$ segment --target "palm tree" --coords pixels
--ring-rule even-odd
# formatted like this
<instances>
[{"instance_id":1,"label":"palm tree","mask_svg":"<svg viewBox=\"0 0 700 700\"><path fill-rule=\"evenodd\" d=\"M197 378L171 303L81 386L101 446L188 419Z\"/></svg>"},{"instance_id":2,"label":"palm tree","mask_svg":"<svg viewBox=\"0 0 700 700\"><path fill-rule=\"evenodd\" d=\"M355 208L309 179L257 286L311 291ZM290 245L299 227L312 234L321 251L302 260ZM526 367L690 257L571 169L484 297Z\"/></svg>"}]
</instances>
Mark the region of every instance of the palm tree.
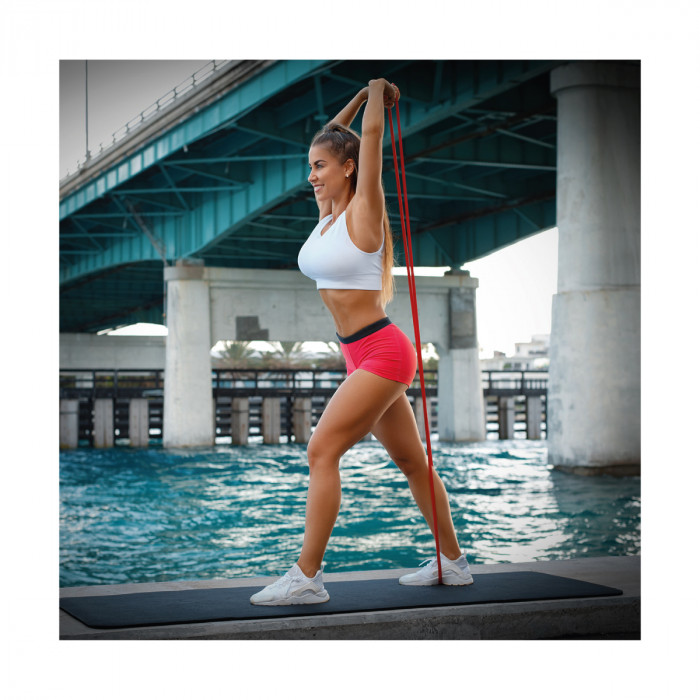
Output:
<instances>
[{"instance_id":1,"label":"palm tree","mask_svg":"<svg viewBox=\"0 0 700 700\"><path fill-rule=\"evenodd\" d=\"M433 343L422 343L422 357L424 369L429 370L436 370L438 367L438 362L439 358Z\"/></svg>"},{"instance_id":2,"label":"palm tree","mask_svg":"<svg viewBox=\"0 0 700 700\"><path fill-rule=\"evenodd\" d=\"M278 369L300 367L309 356L303 349L304 342L288 341L276 341L269 344L273 346L273 351L264 353L262 364L267 367Z\"/></svg>"},{"instance_id":3,"label":"palm tree","mask_svg":"<svg viewBox=\"0 0 700 700\"><path fill-rule=\"evenodd\" d=\"M250 347L250 341L238 341L228 340L222 342L224 347L218 350L215 358L219 361L214 363L227 368L246 368L252 365L255 354L255 350Z\"/></svg>"},{"instance_id":4,"label":"palm tree","mask_svg":"<svg viewBox=\"0 0 700 700\"><path fill-rule=\"evenodd\" d=\"M344 360L341 352L339 343L335 342L326 342L327 349L322 355L318 357L314 363L314 367L317 369L327 369L331 370L336 369L344 369Z\"/></svg>"}]
</instances>

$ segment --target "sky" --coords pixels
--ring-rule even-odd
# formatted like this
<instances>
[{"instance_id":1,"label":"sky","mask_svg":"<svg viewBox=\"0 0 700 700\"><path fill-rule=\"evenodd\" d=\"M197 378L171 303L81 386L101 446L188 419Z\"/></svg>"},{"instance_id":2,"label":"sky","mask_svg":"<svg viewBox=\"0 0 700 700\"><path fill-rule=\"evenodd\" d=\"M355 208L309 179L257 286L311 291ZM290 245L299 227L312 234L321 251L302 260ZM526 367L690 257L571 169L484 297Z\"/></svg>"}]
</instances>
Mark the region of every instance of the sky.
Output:
<instances>
[{"instance_id":1,"label":"sky","mask_svg":"<svg viewBox=\"0 0 700 700\"><path fill-rule=\"evenodd\" d=\"M558 231L550 229L465 265L471 275L479 280L477 295L477 330L481 357L492 357L495 350L512 355L515 342L528 342L533 335L550 334L552 296L556 293ZM97 153L100 143L111 143L112 134L172 89L208 63L208 59L198 60L91 60L87 62L87 144L91 153ZM86 62L82 60L60 61L60 134L59 143L60 177L76 170L78 161L84 160L86 145ZM120 329L119 333L160 333L159 329L139 324L136 328ZM441 275L446 268L416 268L416 274Z\"/></svg>"}]
</instances>

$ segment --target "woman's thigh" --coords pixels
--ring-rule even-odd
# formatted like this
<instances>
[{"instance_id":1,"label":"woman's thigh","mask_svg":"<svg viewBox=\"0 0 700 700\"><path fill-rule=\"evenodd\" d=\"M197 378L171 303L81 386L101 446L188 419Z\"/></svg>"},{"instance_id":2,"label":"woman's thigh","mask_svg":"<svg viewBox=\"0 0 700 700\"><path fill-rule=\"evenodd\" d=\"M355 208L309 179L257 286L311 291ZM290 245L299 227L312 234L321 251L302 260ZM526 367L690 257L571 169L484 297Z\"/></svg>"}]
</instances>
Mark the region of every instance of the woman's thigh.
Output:
<instances>
[{"instance_id":1,"label":"woman's thigh","mask_svg":"<svg viewBox=\"0 0 700 700\"><path fill-rule=\"evenodd\" d=\"M382 444L395 464L408 476L415 469L423 469L427 464L427 457L420 436L412 408L409 399L404 393L387 409L376 423L372 429L372 433Z\"/></svg>"},{"instance_id":2,"label":"woman's thigh","mask_svg":"<svg viewBox=\"0 0 700 700\"><path fill-rule=\"evenodd\" d=\"M336 459L371 431L376 422L406 389L405 384L384 378L359 369L351 374L339 387L326 407L312 435L308 448L309 458L323 455Z\"/></svg>"}]
</instances>

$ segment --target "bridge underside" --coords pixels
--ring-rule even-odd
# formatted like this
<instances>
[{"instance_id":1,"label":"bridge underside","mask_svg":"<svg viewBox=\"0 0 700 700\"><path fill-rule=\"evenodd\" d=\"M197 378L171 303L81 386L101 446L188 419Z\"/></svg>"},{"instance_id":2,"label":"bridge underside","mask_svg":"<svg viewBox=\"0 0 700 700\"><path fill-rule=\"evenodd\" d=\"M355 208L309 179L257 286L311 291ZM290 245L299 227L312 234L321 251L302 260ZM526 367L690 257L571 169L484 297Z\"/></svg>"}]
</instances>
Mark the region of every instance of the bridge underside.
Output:
<instances>
[{"instance_id":1,"label":"bridge underside","mask_svg":"<svg viewBox=\"0 0 700 700\"><path fill-rule=\"evenodd\" d=\"M319 216L308 181L307 146L316 130L333 116L371 77L384 76L402 88L401 113L415 265L457 267L555 225L556 103L550 92L550 72L557 62L533 61L280 61L246 62L246 77L192 110L187 116L146 139L137 132L123 150L123 157L88 178L76 178L62 186L60 234L60 328L62 332L90 332L140 321L163 322L163 266L190 256L214 267L295 269L298 250ZM389 212L395 234L401 235L388 129L384 180ZM397 264L403 265L403 253L398 245ZM360 116L353 126L360 131Z\"/></svg>"}]
</instances>

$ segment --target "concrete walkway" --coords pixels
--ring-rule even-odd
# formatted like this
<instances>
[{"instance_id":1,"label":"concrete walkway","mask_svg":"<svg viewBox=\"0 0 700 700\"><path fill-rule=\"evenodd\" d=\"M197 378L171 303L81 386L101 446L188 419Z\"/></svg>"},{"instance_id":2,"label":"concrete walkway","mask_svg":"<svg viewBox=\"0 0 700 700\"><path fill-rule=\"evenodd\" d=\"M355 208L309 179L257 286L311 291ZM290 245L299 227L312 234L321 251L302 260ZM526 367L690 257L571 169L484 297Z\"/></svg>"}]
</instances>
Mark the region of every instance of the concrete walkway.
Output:
<instances>
[{"instance_id":1,"label":"concrete walkway","mask_svg":"<svg viewBox=\"0 0 700 700\"><path fill-rule=\"evenodd\" d=\"M471 566L474 575L510 571L534 571L577 579L622 589L622 596L454 606L269 619L186 624L101 630L88 627L60 609L60 639L256 639L381 640L476 639L640 639L640 557L602 557L512 564ZM61 588L60 596L88 596L163 591L268 585L276 576L250 578ZM327 573L323 578L327 582L397 577L412 569Z\"/></svg>"}]
</instances>

